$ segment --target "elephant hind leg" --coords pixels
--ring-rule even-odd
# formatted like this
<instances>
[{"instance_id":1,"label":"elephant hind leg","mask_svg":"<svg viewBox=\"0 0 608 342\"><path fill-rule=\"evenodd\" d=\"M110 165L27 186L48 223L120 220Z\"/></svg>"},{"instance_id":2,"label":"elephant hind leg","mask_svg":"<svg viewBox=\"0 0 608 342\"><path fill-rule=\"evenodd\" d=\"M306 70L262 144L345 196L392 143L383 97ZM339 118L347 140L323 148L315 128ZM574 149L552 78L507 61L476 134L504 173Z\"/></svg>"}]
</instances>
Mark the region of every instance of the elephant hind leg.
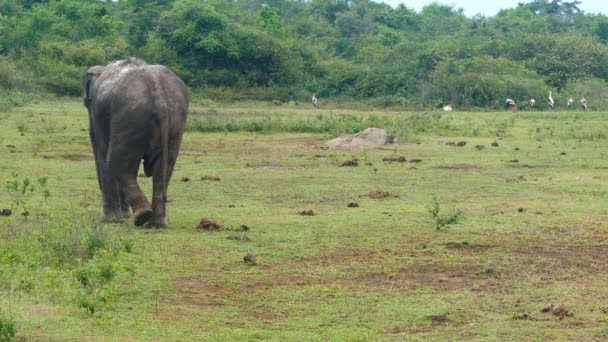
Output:
<instances>
[{"instance_id":1,"label":"elephant hind leg","mask_svg":"<svg viewBox=\"0 0 608 342\"><path fill-rule=\"evenodd\" d=\"M119 182L126 193L128 203L129 203L133 212L134 222L135 226L141 226L150 221L153 215L151 206L144 194L137 183L135 176L128 175L119 178Z\"/></svg>"},{"instance_id":2,"label":"elephant hind leg","mask_svg":"<svg viewBox=\"0 0 608 342\"><path fill-rule=\"evenodd\" d=\"M113 171L116 176L121 191L127 202L130 206L133 213L134 221L134 225L141 226L148 222L152 217L152 209L149 202L139 186L137 182L137 174L141 159L136 157L137 153L127 150L135 144L126 143L119 146L112 145L109 154L111 155L109 166ZM128 208L121 208L126 211L128 212Z\"/></svg>"}]
</instances>

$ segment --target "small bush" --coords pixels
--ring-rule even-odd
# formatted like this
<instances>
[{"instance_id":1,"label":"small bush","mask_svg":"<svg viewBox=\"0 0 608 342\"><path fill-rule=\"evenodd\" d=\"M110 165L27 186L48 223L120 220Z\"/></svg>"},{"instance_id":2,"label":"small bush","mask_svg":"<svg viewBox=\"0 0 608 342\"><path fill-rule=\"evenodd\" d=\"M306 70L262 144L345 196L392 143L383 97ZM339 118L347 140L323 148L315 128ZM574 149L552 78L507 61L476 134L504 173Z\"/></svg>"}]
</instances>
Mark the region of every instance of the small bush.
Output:
<instances>
[{"instance_id":1,"label":"small bush","mask_svg":"<svg viewBox=\"0 0 608 342\"><path fill-rule=\"evenodd\" d=\"M435 220L436 224L436 229L439 230L445 226L453 224L457 224L462 214L461 210L457 209L450 214L442 214L439 201L436 197L434 197L430 207L428 209L429 213L432 215Z\"/></svg>"},{"instance_id":2,"label":"small bush","mask_svg":"<svg viewBox=\"0 0 608 342\"><path fill-rule=\"evenodd\" d=\"M102 225L98 224L94 224L91 228L87 233L85 237L84 244L87 259L88 258L92 258L98 250L106 248L108 243L106 233Z\"/></svg>"},{"instance_id":3,"label":"small bush","mask_svg":"<svg viewBox=\"0 0 608 342\"><path fill-rule=\"evenodd\" d=\"M25 97L20 91L16 90L8 90L0 88L0 111L6 111L13 107L17 107L25 105Z\"/></svg>"},{"instance_id":4,"label":"small bush","mask_svg":"<svg viewBox=\"0 0 608 342\"><path fill-rule=\"evenodd\" d=\"M17 329L16 327L16 323L12 316L5 314L0 310L0 341L11 341L15 339Z\"/></svg>"}]
</instances>

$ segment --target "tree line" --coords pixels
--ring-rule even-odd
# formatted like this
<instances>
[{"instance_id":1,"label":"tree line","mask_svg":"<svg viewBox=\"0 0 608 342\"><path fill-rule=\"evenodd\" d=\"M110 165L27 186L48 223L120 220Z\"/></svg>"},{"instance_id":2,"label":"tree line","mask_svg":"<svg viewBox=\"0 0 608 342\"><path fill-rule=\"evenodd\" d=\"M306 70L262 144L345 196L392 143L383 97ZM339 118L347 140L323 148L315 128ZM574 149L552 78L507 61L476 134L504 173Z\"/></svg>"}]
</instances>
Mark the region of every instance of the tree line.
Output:
<instances>
[{"instance_id":1,"label":"tree line","mask_svg":"<svg viewBox=\"0 0 608 342\"><path fill-rule=\"evenodd\" d=\"M0 0L0 94L15 94L39 91L65 96L79 96L82 91L81 78L87 67L137 55L150 63L166 65L182 77L195 94L213 94L215 98L303 101L313 92L320 98L348 98L379 105L412 108L437 108L448 104L462 109L481 110L502 108L505 98L512 98L521 106L536 97L539 109L546 108L545 96L552 90L558 106L564 105L568 97L586 97L592 108L608 108L608 16L580 11L578 1L536 0L503 10L493 17L466 17L461 9L439 4L428 5L418 12L402 4L395 8L373 0L128 0L108 1L86 0Z\"/></svg>"}]
</instances>

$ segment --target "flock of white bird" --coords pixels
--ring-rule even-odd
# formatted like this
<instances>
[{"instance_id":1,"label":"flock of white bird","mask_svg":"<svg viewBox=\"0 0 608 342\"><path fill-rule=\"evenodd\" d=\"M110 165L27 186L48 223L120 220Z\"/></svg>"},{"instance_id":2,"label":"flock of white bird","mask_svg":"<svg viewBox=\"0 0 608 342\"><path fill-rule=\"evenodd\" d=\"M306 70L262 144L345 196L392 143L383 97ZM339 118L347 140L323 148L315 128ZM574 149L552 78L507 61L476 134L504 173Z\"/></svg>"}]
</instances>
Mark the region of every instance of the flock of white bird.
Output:
<instances>
[{"instance_id":1,"label":"flock of white bird","mask_svg":"<svg viewBox=\"0 0 608 342\"><path fill-rule=\"evenodd\" d=\"M513 110L517 109L516 102L509 98L505 102L505 108ZM547 104L551 109L555 109L555 101L552 96L552 92L549 90L549 95L547 99ZM587 100L583 97L579 101L582 108L585 112L588 108ZM572 97L570 97L567 102L567 108L569 109L573 107L574 101ZM529 102L530 109L534 109L536 105L536 101L533 97Z\"/></svg>"},{"instance_id":2,"label":"flock of white bird","mask_svg":"<svg viewBox=\"0 0 608 342\"><path fill-rule=\"evenodd\" d=\"M514 100L507 98L505 102L505 108L512 110L517 109L517 106ZM547 99L547 103L550 108L553 109L555 108L555 102L552 96L552 91L550 91ZM581 105L581 108L585 111L589 108L586 100L583 96L579 101ZM314 92L311 97L312 103L315 108L317 108L319 103L317 98ZM574 101L572 97L570 97L567 102L567 108L569 109L573 107ZM536 101L533 97L529 102L530 109L534 109L536 105ZM452 112L454 107L447 105L442 108L444 112Z\"/></svg>"}]
</instances>

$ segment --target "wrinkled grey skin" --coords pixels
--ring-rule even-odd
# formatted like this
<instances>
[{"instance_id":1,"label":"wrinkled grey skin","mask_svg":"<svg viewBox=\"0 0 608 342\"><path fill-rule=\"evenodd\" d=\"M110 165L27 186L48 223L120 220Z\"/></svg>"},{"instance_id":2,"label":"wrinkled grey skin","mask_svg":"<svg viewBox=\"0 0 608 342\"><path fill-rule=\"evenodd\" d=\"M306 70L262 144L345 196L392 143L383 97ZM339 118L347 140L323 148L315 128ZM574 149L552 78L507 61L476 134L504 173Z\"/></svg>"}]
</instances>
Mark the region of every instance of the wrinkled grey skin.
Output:
<instances>
[{"instance_id":1,"label":"wrinkled grey skin","mask_svg":"<svg viewBox=\"0 0 608 342\"><path fill-rule=\"evenodd\" d=\"M163 227L167 225L166 216L166 204L167 189L178 154L187 117L188 103L188 93L183 81L168 69L159 65L149 65L138 59L131 58L102 66L94 66L89 68L84 78L84 102L89 114L89 131L103 203L102 221L123 221L125 217L129 217L129 206L133 212L135 225L140 226L147 223L154 227ZM151 206L137 182L137 175L142 159L146 177L153 176L153 194Z\"/></svg>"}]
</instances>

